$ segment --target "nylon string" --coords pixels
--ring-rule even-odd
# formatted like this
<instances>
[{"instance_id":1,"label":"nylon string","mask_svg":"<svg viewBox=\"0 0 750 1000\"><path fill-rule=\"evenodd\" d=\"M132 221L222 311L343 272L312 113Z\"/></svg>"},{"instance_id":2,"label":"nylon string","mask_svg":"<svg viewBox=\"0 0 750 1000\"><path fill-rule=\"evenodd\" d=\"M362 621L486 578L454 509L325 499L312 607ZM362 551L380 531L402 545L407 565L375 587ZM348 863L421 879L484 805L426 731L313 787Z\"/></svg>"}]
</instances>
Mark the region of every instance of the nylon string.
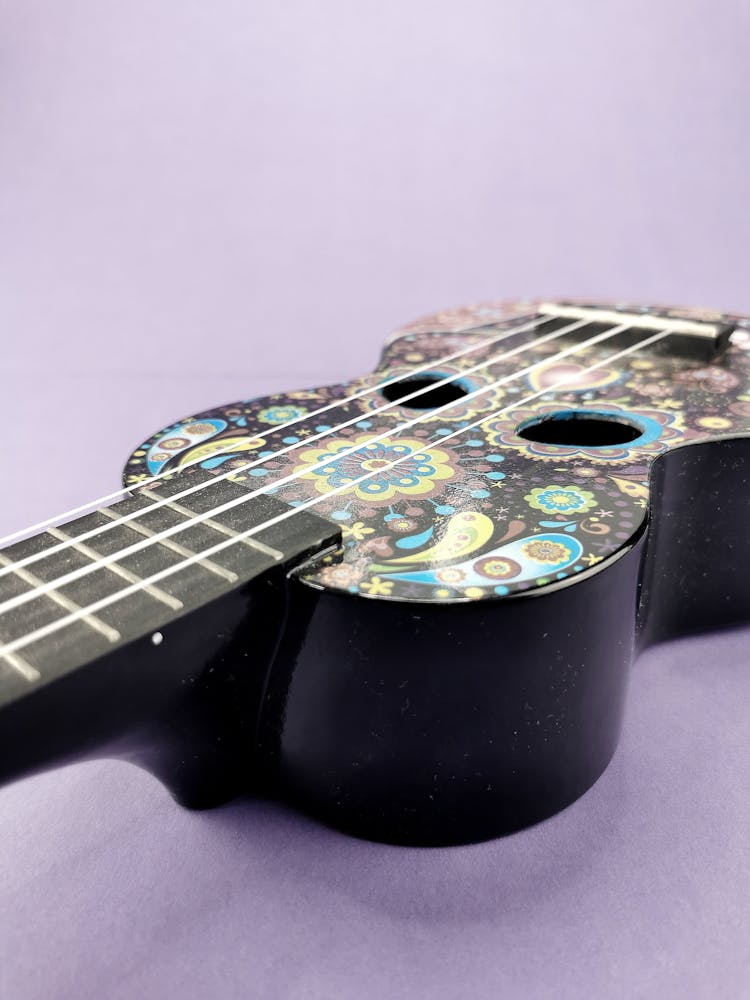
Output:
<instances>
[{"instance_id":1,"label":"nylon string","mask_svg":"<svg viewBox=\"0 0 750 1000\"><path fill-rule=\"evenodd\" d=\"M388 471L412 456L409 452L375 471L367 473L352 481L311 499L233 537L219 543L180 562L57 620L1 647L0 656L7 656L31 643L47 636L126 597L158 582L190 565L205 559L219 552L334 496L352 489L364 481ZM670 331L663 330L626 349L602 359L572 376L567 376L548 386L476 420L470 424L438 438L442 442L468 432L488 420L495 419L505 413L582 376L600 367L657 342L670 335ZM630 326L626 324L609 331L609 336L614 336ZM603 334L578 346L580 350L603 338ZM212 515L207 513L195 519L196 523ZM459 401L454 401L445 408L464 402L466 396ZM482 391L489 392L496 386L490 385ZM249 495L237 499L244 501L251 499ZM37 590L42 593L49 585ZM2 612L7 603L0 607ZM102 568L98 564L94 569ZM276 490L276 485L269 488ZM359 448L367 446L362 443Z\"/></svg>"},{"instance_id":2,"label":"nylon string","mask_svg":"<svg viewBox=\"0 0 750 1000\"><path fill-rule=\"evenodd\" d=\"M473 345L432 361L419 368L392 377L374 386L370 386L351 395L331 402L317 409L270 428L268 434L280 432L302 421L311 419L334 408L345 405L357 399L379 391L396 382L407 380L436 366L445 364L455 359L550 322L557 317L549 315L538 316L532 320ZM103 496L38 523L0 538L0 549L29 536L40 532L50 525L58 525L103 506L109 505L128 496L134 488L145 488L174 473L174 470L166 470L139 483L134 487L123 488ZM457 331L461 334L469 334L498 324L492 323ZM200 463L206 459L198 458L180 467L180 472ZM232 452L232 447L215 453L214 457Z\"/></svg>"},{"instance_id":3,"label":"nylon string","mask_svg":"<svg viewBox=\"0 0 750 1000\"><path fill-rule=\"evenodd\" d=\"M0 569L0 578L32 563L79 544L138 518L151 511L161 508L253 468L326 437L332 437L342 429L357 423L363 419L364 414L358 414L348 420L258 459L244 464L162 499L157 500L147 506L110 520L106 523L78 535L73 539L59 542L37 553L31 554ZM503 352L456 375L444 379L370 411L368 417L402 405L409 400L440 387L457 381L469 374L491 366L507 358L524 353L532 348L589 324L588 320L579 320L552 333L538 338L531 344L525 344L510 351ZM476 390L455 402L465 401L483 390ZM407 425L403 424L394 427L389 433L398 433ZM146 486L143 482L134 487L136 493ZM553 361L566 354L562 352L547 361ZM515 373L520 376L532 369L527 368ZM433 409L429 411L433 416L440 409ZM337 456L345 457L350 451ZM370 445L370 440L361 446Z\"/></svg>"}]
</instances>

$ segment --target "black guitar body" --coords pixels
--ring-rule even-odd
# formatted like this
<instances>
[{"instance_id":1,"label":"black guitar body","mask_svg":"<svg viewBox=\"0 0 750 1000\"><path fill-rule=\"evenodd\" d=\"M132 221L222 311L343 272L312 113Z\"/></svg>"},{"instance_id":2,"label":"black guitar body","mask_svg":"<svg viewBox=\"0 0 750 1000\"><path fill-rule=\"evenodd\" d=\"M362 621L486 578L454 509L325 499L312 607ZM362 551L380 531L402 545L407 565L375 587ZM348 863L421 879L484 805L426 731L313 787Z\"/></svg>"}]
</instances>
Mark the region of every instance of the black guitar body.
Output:
<instances>
[{"instance_id":1,"label":"black guitar body","mask_svg":"<svg viewBox=\"0 0 750 1000\"><path fill-rule=\"evenodd\" d=\"M402 844L456 844L497 836L542 820L577 800L603 773L618 744L632 661L646 645L686 633L750 620L750 336L737 317L650 310L643 330L630 314L576 307L520 330L533 312L527 303L441 315L402 331L391 341L376 372L355 382L237 403L191 416L155 435L134 452L124 478L134 495L111 508L119 518L136 517L149 533L169 532L212 562L229 550L200 544L159 516L213 517L215 530L258 538L275 557L245 573L241 560L230 565L239 582L209 592L206 572L190 585L203 599L161 623L144 603L127 638L80 663L67 647L56 646L67 667L29 693L9 700L0 718L6 779L63 761L104 754L129 759L152 771L190 808L208 807L241 793L281 797L353 835ZM103 554L104 521L93 513L65 528ZM6 550L6 560L30 561L25 542ZM146 580L154 579L150 564L119 562ZM32 726L46 734L42 747L23 738ZM102 605L103 623L127 631ZM133 542L124 525L115 551Z\"/></svg>"},{"instance_id":2,"label":"black guitar body","mask_svg":"<svg viewBox=\"0 0 750 1000\"><path fill-rule=\"evenodd\" d=\"M450 605L377 602L292 585L290 619L306 623L297 635L292 629L281 648L264 704L259 742L269 790L283 794L332 825L359 836L406 844L450 844L485 839L522 828L556 813L582 795L604 771L617 747L632 661L651 642L750 620L750 531L750 438L678 449L655 463L649 529L607 570L565 586L508 600ZM704 552L683 543L686 537L703 539L708 550L725 554L706 579Z\"/></svg>"}]
</instances>

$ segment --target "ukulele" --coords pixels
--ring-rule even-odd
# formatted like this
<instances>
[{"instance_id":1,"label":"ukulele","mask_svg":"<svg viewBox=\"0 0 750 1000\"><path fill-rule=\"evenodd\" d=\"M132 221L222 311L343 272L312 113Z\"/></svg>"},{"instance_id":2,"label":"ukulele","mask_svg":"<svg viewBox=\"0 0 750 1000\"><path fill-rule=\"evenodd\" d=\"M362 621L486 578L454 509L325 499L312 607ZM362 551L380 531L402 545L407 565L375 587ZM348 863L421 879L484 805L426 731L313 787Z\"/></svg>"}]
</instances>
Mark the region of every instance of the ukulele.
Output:
<instances>
[{"instance_id":1,"label":"ukulele","mask_svg":"<svg viewBox=\"0 0 750 1000\"><path fill-rule=\"evenodd\" d=\"M402 329L389 339L376 371L347 383L268 396L199 412L160 431L136 448L124 469L124 489L3 540L0 555L0 780L8 781L66 762L101 756L130 760L155 774L187 808L213 807L241 793L280 797L351 834L396 843L432 845L476 841L524 828L570 805L601 776L617 746L631 662L646 645L690 631L730 625L750 617L750 319L706 311L525 301L444 312Z\"/></svg>"}]
</instances>

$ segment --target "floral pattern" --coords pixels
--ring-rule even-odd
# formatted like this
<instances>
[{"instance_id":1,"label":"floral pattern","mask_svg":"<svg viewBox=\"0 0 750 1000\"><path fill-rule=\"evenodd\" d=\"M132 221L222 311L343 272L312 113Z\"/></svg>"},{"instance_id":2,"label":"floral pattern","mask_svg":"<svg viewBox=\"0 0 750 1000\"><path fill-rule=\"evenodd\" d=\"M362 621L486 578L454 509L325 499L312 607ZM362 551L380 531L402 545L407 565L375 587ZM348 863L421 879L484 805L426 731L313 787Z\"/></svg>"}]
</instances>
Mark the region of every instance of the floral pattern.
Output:
<instances>
[{"instance_id":1,"label":"floral pattern","mask_svg":"<svg viewBox=\"0 0 750 1000\"><path fill-rule=\"evenodd\" d=\"M559 341L519 330L535 312L534 303L496 303L436 314L399 331L389 339L377 371L347 384L305 389L237 403L193 415L157 433L134 452L125 470L125 482L135 488L152 476L194 463L246 486L250 495L270 492L293 507L307 505L342 526L342 547L301 570L305 582L378 600L461 601L501 597L594 571L637 537L648 513L650 465L666 450L693 442L750 434L750 321L737 317L720 317L736 326L729 349L711 364L662 343L659 350L636 351L618 360L612 357L624 344L578 345L563 359ZM634 431L625 443L552 444L521 437L519 431L554 414L593 417L626 424ZM448 407L419 410L388 396L384 387L416 373L427 383L448 379L461 393ZM654 310L654 314L701 319L696 311Z\"/></svg>"},{"instance_id":2,"label":"floral pattern","mask_svg":"<svg viewBox=\"0 0 750 1000\"><path fill-rule=\"evenodd\" d=\"M524 497L531 507L543 511L555 513L565 513L584 512L597 505L596 500L592 492L580 488L574 485L562 486L551 485L543 488L536 487Z\"/></svg>"},{"instance_id":3,"label":"floral pattern","mask_svg":"<svg viewBox=\"0 0 750 1000\"><path fill-rule=\"evenodd\" d=\"M451 478L452 472L449 454L438 448L428 448L419 440L404 438L371 442L371 436L361 435L353 440L335 439L321 449L317 448L302 452L295 473L301 477L313 480L317 491L324 494L350 484L356 498L382 504L400 497L427 495L434 493L439 482Z\"/></svg>"},{"instance_id":4,"label":"floral pattern","mask_svg":"<svg viewBox=\"0 0 750 1000\"><path fill-rule=\"evenodd\" d=\"M291 405L275 405L261 409L257 414L257 418L260 422L274 425L281 424L296 420L305 415L308 411L304 407Z\"/></svg>"},{"instance_id":5,"label":"floral pattern","mask_svg":"<svg viewBox=\"0 0 750 1000\"><path fill-rule=\"evenodd\" d=\"M566 562L570 555L571 550L562 543L543 540L534 540L524 544L522 550L528 557L538 562L556 564Z\"/></svg>"}]
</instances>

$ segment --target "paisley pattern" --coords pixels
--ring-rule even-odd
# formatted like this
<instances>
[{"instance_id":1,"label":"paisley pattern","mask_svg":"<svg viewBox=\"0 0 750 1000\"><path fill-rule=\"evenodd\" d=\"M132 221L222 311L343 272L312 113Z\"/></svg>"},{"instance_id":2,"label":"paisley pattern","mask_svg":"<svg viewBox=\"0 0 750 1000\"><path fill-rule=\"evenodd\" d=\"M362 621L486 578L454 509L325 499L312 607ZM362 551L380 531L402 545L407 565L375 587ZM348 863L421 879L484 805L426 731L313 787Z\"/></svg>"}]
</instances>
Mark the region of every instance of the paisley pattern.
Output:
<instances>
[{"instance_id":1,"label":"paisley pattern","mask_svg":"<svg viewBox=\"0 0 750 1000\"><path fill-rule=\"evenodd\" d=\"M561 343L553 339L541 344L533 332L513 334L518 317L534 313L534 303L486 305L434 315L396 333L388 343L377 371L347 384L286 393L209 410L175 423L144 443L129 460L124 479L129 486L192 461L256 490L269 491L294 507L313 501L315 511L340 523L344 547L303 573L311 585L382 599L449 601L494 598L552 584L589 571L631 544L646 522L650 464L668 449L693 442L750 434L750 321L723 317L738 324L726 355L712 365L669 348L670 341L607 363L623 344L582 347L560 360ZM547 444L519 436L519 431L550 415L568 413L623 422L633 429L630 441L603 446ZM418 372L419 378L455 379L465 396L452 403L423 410L387 401L380 389L383 383ZM661 310L661 314L715 320L717 315L685 310ZM510 358L502 354L521 346Z\"/></svg>"}]
</instances>

